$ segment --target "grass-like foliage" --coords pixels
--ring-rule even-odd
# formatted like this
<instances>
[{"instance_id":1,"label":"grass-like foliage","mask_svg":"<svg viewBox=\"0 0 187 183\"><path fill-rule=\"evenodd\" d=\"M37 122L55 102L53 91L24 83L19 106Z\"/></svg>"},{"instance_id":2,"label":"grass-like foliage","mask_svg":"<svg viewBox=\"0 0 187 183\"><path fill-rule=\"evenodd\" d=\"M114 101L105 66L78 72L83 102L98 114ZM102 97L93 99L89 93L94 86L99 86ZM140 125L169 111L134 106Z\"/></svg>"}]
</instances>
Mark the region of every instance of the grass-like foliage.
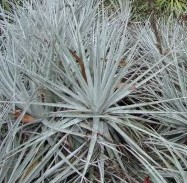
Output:
<instances>
[{"instance_id":1,"label":"grass-like foliage","mask_svg":"<svg viewBox=\"0 0 187 183\"><path fill-rule=\"evenodd\" d=\"M179 17L182 15L180 14L185 14L187 10L187 5L186 0L132 0L133 2L132 6L135 13L134 15L134 19L139 20L144 20L150 15L152 11L155 11L159 19L159 17L161 17L165 16L166 17L170 16L172 13L174 17ZM152 5L154 6L150 7L150 3L154 4Z\"/></svg>"},{"instance_id":2,"label":"grass-like foliage","mask_svg":"<svg viewBox=\"0 0 187 183\"><path fill-rule=\"evenodd\" d=\"M120 0L116 3L106 7L102 1L92 0L47 0L43 1L34 0L30 1L22 1L22 6L14 5L11 12L1 9L0 18L1 31L0 44L0 144L0 183L75 183L79 182L124 183L139 183L143 182L164 183L185 183L187 179L186 117L187 107L187 67L186 32L185 28L171 20L156 22L155 18L142 25L135 25L129 22L131 18L131 10L129 1Z\"/></svg>"}]
</instances>

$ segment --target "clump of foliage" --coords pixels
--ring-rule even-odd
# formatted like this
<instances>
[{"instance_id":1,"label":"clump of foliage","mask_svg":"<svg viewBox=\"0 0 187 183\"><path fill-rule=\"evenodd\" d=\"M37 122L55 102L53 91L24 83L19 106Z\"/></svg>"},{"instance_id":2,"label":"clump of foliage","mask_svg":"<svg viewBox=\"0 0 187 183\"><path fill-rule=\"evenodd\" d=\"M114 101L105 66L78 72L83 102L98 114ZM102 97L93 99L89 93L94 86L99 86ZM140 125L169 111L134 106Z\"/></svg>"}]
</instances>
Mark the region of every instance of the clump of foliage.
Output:
<instances>
[{"instance_id":1,"label":"clump of foliage","mask_svg":"<svg viewBox=\"0 0 187 183\"><path fill-rule=\"evenodd\" d=\"M171 19L157 21L155 16L143 24L133 24L131 20L131 6L129 1L118 0L112 6L112 10L106 7L103 1L91 0L67 0L43 1L33 0L32 2L22 1L22 6L14 5L11 12L1 8L1 18L0 22L2 29L0 37L0 112L0 183L8 182L29 183L33 182L37 183L46 182L52 183L95 182L111 182L138 183L142 182L165 183L185 183L187 178L186 114L187 110L187 71L187 52L186 48L187 42L186 28Z\"/></svg>"},{"instance_id":2,"label":"clump of foliage","mask_svg":"<svg viewBox=\"0 0 187 183\"><path fill-rule=\"evenodd\" d=\"M144 20L150 16L153 10L155 11L158 17L159 18L165 16L163 17L167 17L171 15L172 14L177 18L182 14L187 12L187 5L186 0L135 0L133 1L134 19L139 20ZM150 7L150 3L153 3L154 5L151 9Z\"/></svg>"}]
</instances>

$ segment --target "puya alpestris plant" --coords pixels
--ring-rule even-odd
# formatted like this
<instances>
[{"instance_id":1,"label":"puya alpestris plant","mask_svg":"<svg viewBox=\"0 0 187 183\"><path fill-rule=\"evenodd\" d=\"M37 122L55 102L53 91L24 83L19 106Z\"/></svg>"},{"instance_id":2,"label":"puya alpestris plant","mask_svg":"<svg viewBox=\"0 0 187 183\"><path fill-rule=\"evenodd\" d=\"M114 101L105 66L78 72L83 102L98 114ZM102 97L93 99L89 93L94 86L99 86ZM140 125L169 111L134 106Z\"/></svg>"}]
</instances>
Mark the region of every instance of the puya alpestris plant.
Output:
<instances>
[{"instance_id":1,"label":"puya alpestris plant","mask_svg":"<svg viewBox=\"0 0 187 183\"><path fill-rule=\"evenodd\" d=\"M169 182L186 182L186 171L187 167L186 156L186 75L186 27L175 20L173 20L172 16L167 20L157 21L155 18L155 24L157 31L154 31L151 23L147 23L144 34L142 37L140 49L143 49L149 61L147 66L149 67L154 64L161 58L165 60L159 67L160 68L164 67L167 62L171 63L166 69L158 74L151 82L147 89L145 87L145 93L150 96L151 99L158 102L149 102L149 105L143 105L140 107L146 111L144 113L150 114L151 118L157 119L163 125L154 127L163 138L162 140L154 140L151 138L145 142L150 148L154 150L153 156L160 156L160 161L164 161L163 167L170 170L165 172ZM159 42L155 32L159 33L160 40ZM142 27L137 31L137 35L142 28ZM154 110L154 113L149 111ZM154 72L159 68L156 68Z\"/></svg>"},{"instance_id":2,"label":"puya alpestris plant","mask_svg":"<svg viewBox=\"0 0 187 183\"><path fill-rule=\"evenodd\" d=\"M166 168L160 160L163 155L156 142L166 142L165 149L171 144L167 137L162 137L152 125L156 124L160 127L162 123L147 117L147 110L141 106L151 107L149 113L154 113L151 102L155 102L155 95L145 94L147 87L153 88L152 81L173 63L160 56L156 63L151 62L146 52L146 47L140 49L142 38L147 29L143 28L135 35L129 31L128 23L130 19L130 5L128 1L118 1L112 14L110 10L106 9L103 2L91 1L79 1L71 0L38 2L33 0L31 4L23 0L23 6L14 7L12 14L2 10L3 19L1 23L3 31L1 50L0 80L1 88L1 106L3 110L1 114L1 127L0 164L0 182L15 182L28 183L33 181L37 183L44 182L133 182L140 183L146 176L150 176L152 182L168 182L168 173L172 179L170 167ZM33 121L25 123L24 118L26 113L33 117ZM155 141L154 149L143 142L152 142ZM19 111L19 116L15 116L15 111Z\"/></svg>"}]
</instances>

